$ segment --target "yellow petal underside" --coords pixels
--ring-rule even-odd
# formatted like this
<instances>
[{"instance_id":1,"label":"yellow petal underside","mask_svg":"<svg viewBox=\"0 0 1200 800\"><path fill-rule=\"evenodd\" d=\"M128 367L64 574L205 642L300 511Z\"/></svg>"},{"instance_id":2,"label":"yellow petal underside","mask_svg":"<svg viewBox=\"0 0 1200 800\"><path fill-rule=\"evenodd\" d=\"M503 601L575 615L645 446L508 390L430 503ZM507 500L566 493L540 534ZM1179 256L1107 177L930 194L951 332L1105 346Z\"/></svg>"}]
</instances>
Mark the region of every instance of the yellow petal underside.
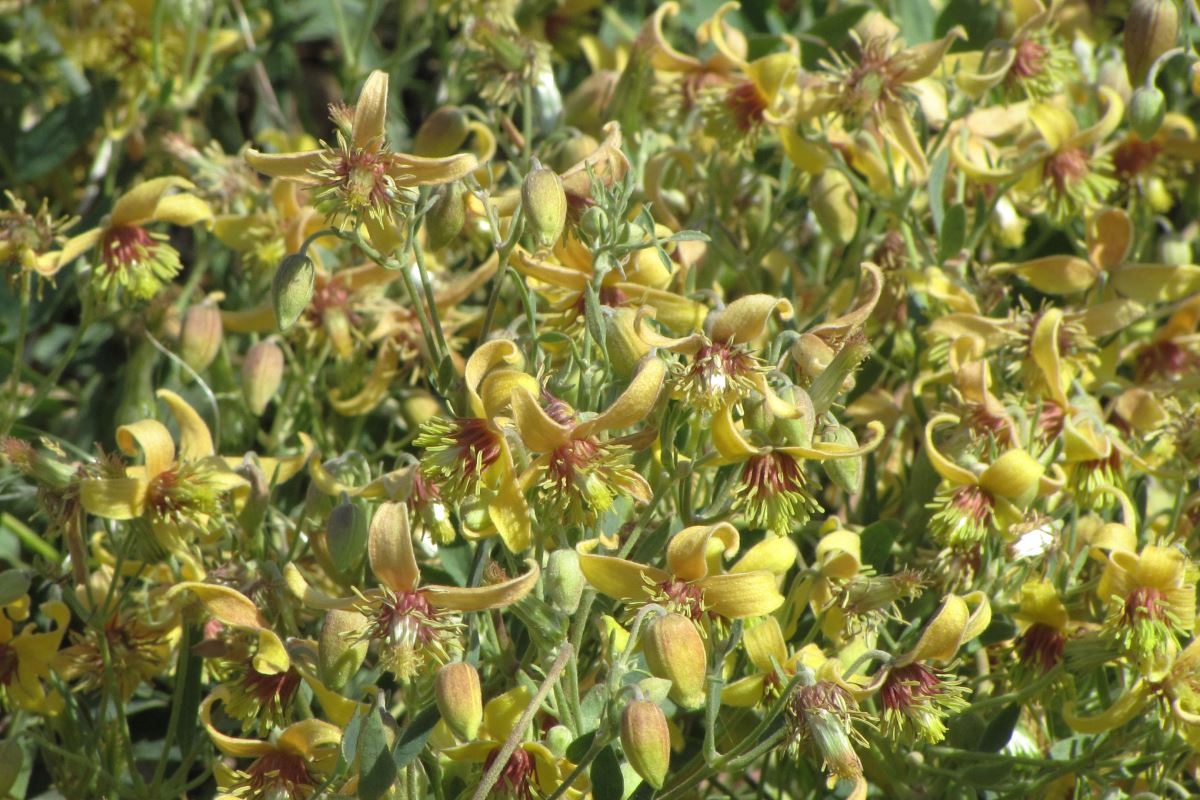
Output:
<instances>
[{"instance_id":1,"label":"yellow petal underside","mask_svg":"<svg viewBox=\"0 0 1200 800\"><path fill-rule=\"evenodd\" d=\"M742 344L752 341L764 333L770 316L777 311L783 319L789 319L793 313L792 305L788 300L764 294L756 294L739 298L722 310L713 314L714 319L711 330L711 339L716 342Z\"/></svg>"},{"instance_id":2,"label":"yellow petal underside","mask_svg":"<svg viewBox=\"0 0 1200 800\"><path fill-rule=\"evenodd\" d=\"M389 80L387 73L381 70L373 70L365 81L355 105L351 131L354 146L365 149L373 146L378 147L385 134L385 124L387 109Z\"/></svg>"},{"instance_id":3,"label":"yellow petal underside","mask_svg":"<svg viewBox=\"0 0 1200 800\"><path fill-rule=\"evenodd\" d=\"M486 419L486 410L478 392L482 380L493 367L503 363L519 368L523 365L524 359L515 342L509 339L495 339L484 343L475 350L467 361L464 371L464 378L473 416Z\"/></svg>"},{"instance_id":4,"label":"yellow petal underside","mask_svg":"<svg viewBox=\"0 0 1200 800\"><path fill-rule=\"evenodd\" d=\"M736 619L771 614L783 604L784 598L778 589L776 576L765 571L708 576L695 584L703 590L705 606L726 619Z\"/></svg>"},{"instance_id":5,"label":"yellow petal underside","mask_svg":"<svg viewBox=\"0 0 1200 800\"><path fill-rule=\"evenodd\" d=\"M779 622L775 617L768 617L761 622L745 631L743 645L751 662L760 672L771 674L775 671L772 659L783 665L787 658L787 648Z\"/></svg>"},{"instance_id":6,"label":"yellow petal underside","mask_svg":"<svg viewBox=\"0 0 1200 800\"><path fill-rule=\"evenodd\" d=\"M387 171L401 185L413 186L442 184L461 179L472 172L478 165L478 161L473 154L465 153L443 158L425 158L409 154L395 153L389 160Z\"/></svg>"},{"instance_id":7,"label":"yellow petal underside","mask_svg":"<svg viewBox=\"0 0 1200 800\"><path fill-rule=\"evenodd\" d=\"M402 502L386 502L377 509L371 522L368 539L368 557L372 570L381 583L398 594L416 591L420 581L420 571L414 554L406 504Z\"/></svg>"},{"instance_id":8,"label":"yellow petal underside","mask_svg":"<svg viewBox=\"0 0 1200 800\"><path fill-rule=\"evenodd\" d=\"M718 560L721 553L730 558L738 551L740 543L738 530L728 523L719 523L711 526L694 526L683 529L674 535L668 543L667 552L667 562L669 571L679 580L690 582L702 579L709 573L710 560L715 554Z\"/></svg>"},{"instance_id":9,"label":"yellow petal underside","mask_svg":"<svg viewBox=\"0 0 1200 800\"><path fill-rule=\"evenodd\" d=\"M626 388L610 407L599 415L578 425L576 429L576 437L583 437L595 432L627 428L641 421L650 413L658 399L667 371L665 363L653 354L643 359L637 373Z\"/></svg>"},{"instance_id":10,"label":"yellow petal underside","mask_svg":"<svg viewBox=\"0 0 1200 800\"><path fill-rule=\"evenodd\" d=\"M795 565L799 551L797 545L787 537L769 535L748 550L730 567L729 572L734 573L764 570L782 576Z\"/></svg>"},{"instance_id":11,"label":"yellow petal underside","mask_svg":"<svg viewBox=\"0 0 1200 800\"><path fill-rule=\"evenodd\" d=\"M599 542L592 540L588 542L581 542L577 549L579 553L581 570L588 581L597 591L613 599L631 601L642 601L648 599L647 587L653 584L661 584L669 580L671 576L659 569L612 556L596 555L590 551Z\"/></svg>"},{"instance_id":12,"label":"yellow petal underside","mask_svg":"<svg viewBox=\"0 0 1200 800\"><path fill-rule=\"evenodd\" d=\"M90 514L109 519L121 520L139 518L144 510L145 499L149 482L142 478L112 478L110 479L85 479L79 482L80 501L84 509Z\"/></svg>"},{"instance_id":13,"label":"yellow petal underside","mask_svg":"<svg viewBox=\"0 0 1200 800\"><path fill-rule=\"evenodd\" d=\"M572 436L573 426L564 425L551 418L543 409L528 389L519 386L512 394L512 407L514 420L523 442L530 450L540 453L550 453L567 443Z\"/></svg>"},{"instance_id":14,"label":"yellow petal underside","mask_svg":"<svg viewBox=\"0 0 1200 800\"><path fill-rule=\"evenodd\" d=\"M189 189L194 186L188 181L178 176L166 176L145 181L119 197L113 206L110 217L112 227L144 224L154 218L155 211L160 202L169 191L174 188Z\"/></svg>"},{"instance_id":15,"label":"yellow petal underside","mask_svg":"<svg viewBox=\"0 0 1200 800\"><path fill-rule=\"evenodd\" d=\"M197 412L180 396L166 389L159 389L155 395L167 404L180 429L180 459L185 462L195 461L215 454L215 450L209 429Z\"/></svg>"},{"instance_id":16,"label":"yellow petal underside","mask_svg":"<svg viewBox=\"0 0 1200 800\"><path fill-rule=\"evenodd\" d=\"M319 181L313 174L324 167L325 150L314 150L283 154L267 154L249 148L246 152L246 161L257 171L272 177L284 179L306 184L314 184Z\"/></svg>"},{"instance_id":17,"label":"yellow petal underside","mask_svg":"<svg viewBox=\"0 0 1200 800\"><path fill-rule=\"evenodd\" d=\"M500 583L480 587L464 588L436 585L430 585L423 588L421 592L433 606L464 612L477 611L505 607L522 599L531 591L536 584L540 575L540 568L534 560L528 558L525 563L528 569L525 574Z\"/></svg>"}]
</instances>

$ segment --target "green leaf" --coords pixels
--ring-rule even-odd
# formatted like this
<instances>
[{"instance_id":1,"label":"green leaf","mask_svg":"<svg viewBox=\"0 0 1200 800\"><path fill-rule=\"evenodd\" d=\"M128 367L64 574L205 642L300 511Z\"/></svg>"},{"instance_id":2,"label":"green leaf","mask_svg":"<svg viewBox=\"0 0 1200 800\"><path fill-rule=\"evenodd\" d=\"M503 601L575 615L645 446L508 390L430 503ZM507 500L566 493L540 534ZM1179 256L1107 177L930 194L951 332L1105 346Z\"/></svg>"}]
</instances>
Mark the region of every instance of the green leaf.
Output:
<instances>
[{"instance_id":1,"label":"green leaf","mask_svg":"<svg viewBox=\"0 0 1200 800\"><path fill-rule=\"evenodd\" d=\"M566 758L572 762L578 763L591 747L597 732L596 730L592 730L583 734L574 740L567 748L565 752Z\"/></svg>"},{"instance_id":2,"label":"green leaf","mask_svg":"<svg viewBox=\"0 0 1200 800\"><path fill-rule=\"evenodd\" d=\"M883 570L891 555L891 549L903 526L899 520L893 519L883 519L869 525L861 532L861 554L863 562L872 566L879 570Z\"/></svg>"},{"instance_id":3,"label":"green leaf","mask_svg":"<svg viewBox=\"0 0 1200 800\"><path fill-rule=\"evenodd\" d=\"M966 238L967 216L966 208L961 204L955 204L946 209L939 239L938 255L941 260L945 261L957 256L964 246Z\"/></svg>"},{"instance_id":4,"label":"green leaf","mask_svg":"<svg viewBox=\"0 0 1200 800\"><path fill-rule=\"evenodd\" d=\"M11 569L0 572L0 606L6 606L19 598L27 592L30 586L30 577L23 571Z\"/></svg>"},{"instance_id":5,"label":"green leaf","mask_svg":"<svg viewBox=\"0 0 1200 800\"><path fill-rule=\"evenodd\" d=\"M1012 703L1005 706L988 724L976 749L983 752L998 752L1009 742L1020 716L1021 708L1018 703Z\"/></svg>"},{"instance_id":6,"label":"green leaf","mask_svg":"<svg viewBox=\"0 0 1200 800\"><path fill-rule=\"evenodd\" d=\"M11 161L15 166L13 177L17 183L32 181L45 175L61 165L89 140L101 126L104 102L100 91L94 89L88 93L77 96L54 108L18 139Z\"/></svg>"},{"instance_id":7,"label":"green leaf","mask_svg":"<svg viewBox=\"0 0 1200 800\"><path fill-rule=\"evenodd\" d=\"M624 795L624 782L620 763L614 747L610 745L602 750L591 765L589 772L594 800L620 800Z\"/></svg>"},{"instance_id":8,"label":"green leaf","mask_svg":"<svg viewBox=\"0 0 1200 800\"><path fill-rule=\"evenodd\" d=\"M379 800L387 794L395 780L397 772L397 767L387 747L386 729L380 709L376 705L365 718L357 741L357 754L359 761L359 780L357 796L360 800Z\"/></svg>"},{"instance_id":9,"label":"green leaf","mask_svg":"<svg viewBox=\"0 0 1200 800\"><path fill-rule=\"evenodd\" d=\"M895 6L897 22L908 45L918 44L930 41L933 37L936 18L933 5L927 0L897 0Z\"/></svg>"},{"instance_id":10,"label":"green leaf","mask_svg":"<svg viewBox=\"0 0 1200 800\"><path fill-rule=\"evenodd\" d=\"M944 196L945 179L948 171L950 156L950 148L941 148L931 161L927 188L931 215L935 231L940 234L945 213Z\"/></svg>"},{"instance_id":11,"label":"green leaf","mask_svg":"<svg viewBox=\"0 0 1200 800\"><path fill-rule=\"evenodd\" d=\"M967 40L958 42L952 47L952 52L971 49L981 49L995 37L1000 8L992 4L982 4L974 0L949 0L937 18L934 35L940 38L957 25L961 25L967 32Z\"/></svg>"},{"instance_id":12,"label":"green leaf","mask_svg":"<svg viewBox=\"0 0 1200 800\"><path fill-rule=\"evenodd\" d=\"M980 644L986 646L1013 639L1019 634L1015 623L1008 617L994 616L991 622L981 635L979 640Z\"/></svg>"},{"instance_id":13,"label":"green leaf","mask_svg":"<svg viewBox=\"0 0 1200 800\"><path fill-rule=\"evenodd\" d=\"M601 351L607 362L606 335L606 328L603 313L596 290L592 284L588 283L585 287L584 297L585 301L585 311L587 327L590 335Z\"/></svg>"},{"instance_id":14,"label":"green leaf","mask_svg":"<svg viewBox=\"0 0 1200 800\"><path fill-rule=\"evenodd\" d=\"M410 721L398 740L393 753L393 758L396 769L402 769L419 756L432 732L440 718L439 712L436 706L431 706L423 711Z\"/></svg>"}]
</instances>

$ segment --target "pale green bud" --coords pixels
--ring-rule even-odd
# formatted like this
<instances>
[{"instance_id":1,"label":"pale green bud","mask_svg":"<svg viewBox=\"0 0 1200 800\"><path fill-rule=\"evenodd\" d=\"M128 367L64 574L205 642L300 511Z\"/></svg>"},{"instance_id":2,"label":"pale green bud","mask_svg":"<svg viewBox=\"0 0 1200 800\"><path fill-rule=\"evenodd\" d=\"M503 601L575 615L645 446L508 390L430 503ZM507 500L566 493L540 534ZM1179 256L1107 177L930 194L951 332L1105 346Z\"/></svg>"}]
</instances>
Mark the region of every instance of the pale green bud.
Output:
<instances>
[{"instance_id":1,"label":"pale green bud","mask_svg":"<svg viewBox=\"0 0 1200 800\"><path fill-rule=\"evenodd\" d=\"M272 282L272 301L278 328L283 332L292 327L304 312L312 298L315 290L316 269L313 263L306 255L292 254L285 257L279 265Z\"/></svg>"},{"instance_id":2,"label":"pale green bud","mask_svg":"<svg viewBox=\"0 0 1200 800\"><path fill-rule=\"evenodd\" d=\"M452 662L438 669L435 680L435 700L442 718L458 738L465 741L473 740L477 734L483 718L482 694L478 672L473 666L464 662Z\"/></svg>"},{"instance_id":3,"label":"pale green bud","mask_svg":"<svg viewBox=\"0 0 1200 800\"><path fill-rule=\"evenodd\" d=\"M567 210L567 200L561 178L552 170L537 165L524 179L521 190L522 204L528 229L539 247L551 247L558 241L565 227Z\"/></svg>"},{"instance_id":4,"label":"pale green bud","mask_svg":"<svg viewBox=\"0 0 1200 800\"><path fill-rule=\"evenodd\" d=\"M625 758L641 778L656 789L661 788L669 768L670 754L670 734L666 718L659 706L646 700L632 700L625 708L621 716L620 738Z\"/></svg>"},{"instance_id":5,"label":"pale green bud","mask_svg":"<svg viewBox=\"0 0 1200 800\"><path fill-rule=\"evenodd\" d=\"M219 351L223 335L223 326L219 309L208 303L201 303L190 307L184 315L180 336L180 356L187 365L197 372L202 372L211 364Z\"/></svg>"},{"instance_id":6,"label":"pale green bud","mask_svg":"<svg viewBox=\"0 0 1200 800\"><path fill-rule=\"evenodd\" d=\"M355 610L332 610L327 612L322 625L318 642L318 668L321 679L331 689L338 691L358 672L368 652L369 641L361 635L370 622L365 616Z\"/></svg>"},{"instance_id":7,"label":"pale green bud","mask_svg":"<svg viewBox=\"0 0 1200 800\"><path fill-rule=\"evenodd\" d=\"M247 405L253 415L260 416L275 395L282 380L284 365L284 354L277 344L269 340L264 340L256 343L248 350L242 365L242 388Z\"/></svg>"}]
</instances>

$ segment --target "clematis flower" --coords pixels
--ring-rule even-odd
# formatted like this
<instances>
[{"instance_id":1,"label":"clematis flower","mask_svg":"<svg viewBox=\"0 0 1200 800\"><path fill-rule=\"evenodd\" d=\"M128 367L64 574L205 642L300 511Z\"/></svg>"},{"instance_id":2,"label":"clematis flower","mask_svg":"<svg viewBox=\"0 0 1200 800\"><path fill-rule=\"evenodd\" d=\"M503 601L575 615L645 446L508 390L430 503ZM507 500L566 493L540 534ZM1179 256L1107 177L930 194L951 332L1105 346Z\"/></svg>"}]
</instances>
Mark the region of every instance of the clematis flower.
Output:
<instances>
[{"instance_id":1,"label":"clematis flower","mask_svg":"<svg viewBox=\"0 0 1200 800\"><path fill-rule=\"evenodd\" d=\"M698 623L706 619L736 619L769 614L785 601L778 588L778 576L783 574L795 563L797 550L791 541L781 537L765 540L752 548L724 574L719 571L721 556L731 557L739 550L740 540L737 530L727 522L709 526L692 526L679 531L667 543L666 570L595 552L600 544L598 539L587 540L576 546L584 576L595 589L606 596L632 604L657 603Z\"/></svg>"},{"instance_id":2,"label":"clematis flower","mask_svg":"<svg viewBox=\"0 0 1200 800\"><path fill-rule=\"evenodd\" d=\"M163 388L156 393L167 405L180 429L178 452L169 430L158 420L147 419L117 428L117 444L125 454L133 456L141 452L144 458L143 466L126 467L121 475L83 479L80 483L80 498L83 508L93 515L115 520L146 519L158 544L172 553L184 550L192 535L207 533L207 519L221 513L221 501L233 491L249 486L247 481L229 468L225 461L215 455L212 438L206 424L183 398Z\"/></svg>"},{"instance_id":3,"label":"clematis flower","mask_svg":"<svg viewBox=\"0 0 1200 800\"><path fill-rule=\"evenodd\" d=\"M795 673L798 666L804 662L804 650L789 653L779 621L771 615L745 631L742 641L746 654L754 671L724 687L721 693L721 703L738 707L751 707L773 701Z\"/></svg>"},{"instance_id":4,"label":"clematis flower","mask_svg":"<svg viewBox=\"0 0 1200 800\"><path fill-rule=\"evenodd\" d=\"M219 702L225 705L229 700L228 691L220 686L207 696L200 706L200 718L213 744L222 754L231 759L254 759L246 768L236 769L220 761L214 770L219 792L217 800L256 800L279 797L295 800L307 800L315 795L334 771L338 760L338 750L343 734L342 729L325 721L314 719L301 720L274 734L267 741L230 736L219 731L212 721L213 706Z\"/></svg>"},{"instance_id":5,"label":"clematis flower","mask_svg":"<svg viewBox=\"0 0 1200 800\"><path fill-rule=\"evenodd\" d=\"M188 226L211 220L212 214L207 203L186 191L171 193L175 189L187 190L194 187L191 183L179 177L161 177L144 182L117 198L110 213L98 227L73 236L63 246L58 256L56 271L98 246L94 277L97 288L111 299L122 293L135 300L148 300L174 278L181 268L179 253L168 243L166 235L149 231L146 226L159 222Z\"/></svg>"},{"instance_id":6,"label":"clematis flower","mask_svg":"<svg viewBox=\"0 0 1200 800\"><path fill-rule=\"evenodd\" d=\"M1175 548L1147 545L1138 554L1125 550L1115 550L1109 554L1107 566L1098 591L1100 600L1108 605L1109 611L1105 624L1106 631L1143 674L1149 677L1159 673L1178 650L1178 638L1192 633L1195 627L1197 568L1183 552Z\"/></svg>"},{"instance_id":7,"label":"clematis flower","mask_svg":"<svg viewBox=\"0 0 1200 800\"><path fill-rule=\"evenodd\" d=\"M46 601L39 608L51 621L54 627L44 632L37 632L35 626L31 624L15 627L29 618L31 609L29 594L22 594L0 607L0 700L10 711L14 708L41 714L54 714L62 707L62 698L55 693L47 693L45 684L58 661L59 648L70 622L70 613L66 605L58 601Z\"/></svg>"},{"instance_id":8,"label":"clematis flower","mask_svg":"<svg viewBox=\"0 0 1200 800\"><path fill-rule=\"evenodd\" d=\"M524 495L516 478L511 451L498 417L508 405L515 388L523 384L538 392L540 388L533 377L518 370L524 359L513 340L498 339L483 343L468 359L464 375L470 415L448 419L436 417L424 424L415 444L426 451L421 465L423 473L449 503L473 502L483 506L492 525L510 551L519 552L527 548L531 540L529 512Z\"/></svg>"},{"instance_id":9,"label":"clematis flower","mask_svg":"<svg viewBox=\"0 0 1200 800\"><path fill-rule=\"evenodd\" d=\"M521 741L505 763L490 796L510 800L523 800L537 796L550 796L576 766L564 757L556 755L541 741ZM489 700L483 711L483 722L476 741L443 749L442 754L453 762L480 763L484 774L492 767L503 744L508 738L532 700L532 693L526 687L518 687ZM563 795L570 798L583 798L590 790L590 782L581 775Z\"/></svg>"},{"instance_id":10,"label":"clematis flower","mask_svg":"<svg viewBox=\"0 0 1200 800\"><path fill-rule=\"evenodd\" d=\"M420 570L414 554L407 509L403 503L388 502L375 511L368 534L368 556L372 571L381 585L352 597L340 598L331 597L310 586L296 566L290 562L285 569L285 579L292 592L308 606L327 610L353 608L371 620L363 635L370 640L379 642L382 648L381 661L400 680L409 681L452 659L452 654L460 650L460 614L505 607L525 597L538 581L540 570L536 562L528 560L529 570L525 575L480 587L470 588L420 584Z\"/></svg>"},{"instance_id":11,"label":"clematis flower","mask_svg":"<svg viewBox=\"0 0 1200 800\"><path fill-rule=\"evenodd\" d=\"M944 62L944 73L953 77L958 87L973 98L980 99L998 85L1009 99L1026 98L1042 101L1063 91L1065 84L1077 71L1075 58L1056 29L1062 6L1054 2L1049 9L1039 0L1028 4L1032 13L1024 19L1007 39L992 42L982 51L949 55Z\"/></svg>"},{"instance_id":12,"label":"clematis flower","mask_svg":"<svg viewBox=\"0 0 1200 800\"><path fill-rule=\"evenodd\" d=\"M1062 663L1067 629L1070 623L1070 617L1053 584L1042 579L1023 583L1020 592L1020 606L1015 615L1022 632L1016 641L1019 660L1024 667L1044 673Z\"/></svg>"},{"instance_id":13,"label":"clematis flower","mask_svg":"<svg viewBox=\"0 0 1200 800\"><path fill-rule=\"evenodd\" d=\"M474 155L462 154L440 158L427 158L391 151L387 146L385 126L388 96L388 74L376 69L366 80L352 114L339 112L332 115L337 129L337 147L326 145L320 149L286 154L265 154L252 149L246 152L247 161L261 173L313 187L316 208L339 227L345 229L364 225L372 244L383 253L390 253L402 243L395 222L415 200L417 187L446 183L463 178L479 165Z\"/></svg>"},{"instance_id":14,"label":"clematis flower","mask_svg":"<svg viewBox=\"0 0 1200 800\"><path fill-rule=\"evenodd\" d=\"M68 217L56 217L50 212L48 200L43 199L36 212L28 211L25 201L6 189L4 193L9 209L0 212L0 265L11 275L26 271L33 272L43 278L52 278L63 265L58 250L65 240L64 231L75 223L76 219Z\"/></svg>"},{"instance_id":15,"label":"clematis flower","mask_svg":"<svg viewBox=\"0 0 1200 800\"><path fill-rule=\"evenodd\" d=\"M649 484L630 465L628 446L610 438L602 441L599 437L601 433L630 427L644 420L656 404L666 373L666 366L659 358L651 356L646 359L623 393L601 414L582 419L566 402L552 398L544 410L528 387L517 385L512 395L514 421L524 444L539 456L530 466L522 483L537 480L539 505L546 510L548 519L562 519L588 528L610 508L617 496L627 496L645 504L652 498Z\"/></svg>"}]
</instances>

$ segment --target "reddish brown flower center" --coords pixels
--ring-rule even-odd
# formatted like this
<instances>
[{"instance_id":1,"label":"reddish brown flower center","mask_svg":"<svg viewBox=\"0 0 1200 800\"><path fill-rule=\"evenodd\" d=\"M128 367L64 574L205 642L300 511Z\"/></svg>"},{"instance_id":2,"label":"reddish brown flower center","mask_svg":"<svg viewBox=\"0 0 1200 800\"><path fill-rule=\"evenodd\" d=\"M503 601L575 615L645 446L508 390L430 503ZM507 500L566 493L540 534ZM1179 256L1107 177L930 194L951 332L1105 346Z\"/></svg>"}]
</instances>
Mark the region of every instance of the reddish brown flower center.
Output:
<instances>
[{"instance_id":1,"label":"reddish brown flower center","mask_svg":"<svg viewBox=\"0 0 1200 800\"><path fill-rule=\"evenodd\" d=\"M1162 150L1162 145L1155 141L1143 141L1135 136L1131 136L1119 145L1112 154L1113 165L1117 176L1123 179L1133 178L1150 168Z\"/></svg>"},{"instance_id":2,"label":"reddish brown flower center","mask_svg":"<svg viewBox=\"0 0 1200 800\"><path fill-rule=\"evenodd\" d=\"M490 428L485 420L477 418L462 418L457 421L456 429L452 435L464 466L467 469L479 473L483 472L499 458L501 451L499 436Z\"/></svg>"},{"instance_id":3,"label":"reddish brown flower center","mask_svg":"<svg viewBox=\"0 0 1200 800\"><path fill-rule=\"evenodd\" d=\"M496 786L500 791L506 793L508 797L524 800L531 800L534 796L532 781L535 770L535 763L532 755L523 748L517 747L509 757L501 770ZM486 755L484 766L485 773L491 768L502 748L496 748Z\"/></svg>"},{"instance_id":4,"label":"reddish brown flower center","mask_svg":"<svg viewBox=\"0 0 1200 800\"><path fill-rule=\"evenodd\" d=\"M1045 439L1054 439L1062 433L1065 421L1064 411L1062 407L1052 402L1043 402L1040 413L1038 427Z\"/></svg>"},{"instance_id":5,"label":"reddish brown flower center","mask_svg":"<svg viewBox=\"0 0 1200 800\"><path fill-rule=\"evenodd\" d=\"M327 280L317 286L312 299L305 312L316 324L322 322L326 314L335 311L343 313L352 325L357 324L361 319L352 307L350 290L340 281L332 280Z\"/></svg>"},{"instance_id":6,"label":"reddish brown flower center","mask_svg":"<svg viewBox=\"0 0 1200 800\"><path fill-rule=\"evenodd\" d=\"M671 579L657 585L665 605L694 621L699 621L706 616L715 616L712 612L705 609L704 602L703 590L691 583Z\"/></svg>"},{"instance_id":7,"label":"reddish brown flower center","mask_svg":"<svg viewBox=\"0 0 1200 800\"><path fill-rule=\"evenodd\" d=\"M101 250L103 261L110 271L114 271L138 263L155 244L153 237L142 227L135 225L123 225L110 228L104 232L101 242Z\"/></svg>"},{"instance_id":8,"label":"reddish brown flower center","mask_svg":"<svg viewBox=\"0 0 1200 800\"><path fill-rule=\"evenodd\" d=\"M1065 643L1065 638L1059 630L1043 623L1034 623L1018 638L1019 656L1022 663L1029 665L1036 665L1046 672L1062 661Z\"/></svg>"},{"instance_id":9,"label":"reddish brown flower center","mask_svg":"<svg viewBox=\"0 0 1200 800\"><path fill-rule=\"evenodd\" d=\"M413 509L423 507L429 504L441 502L441 493L437 486L426 479L420 470L414 470L411 494L408 499L408 506Z\"/></svg>"},{"instance_id":10,"label":"reddish brown flower center","mask_svg":"<svg viewBox=\"0 0 1200 800\"><path fill-rule=\"evenodd\" d=\"M0 686L8 686L16 675L18 667L18 656L16 650L6 643L0 643Z\"/></svg>"},{"instance_id":11,"label":"reddish brown flower center","mask_svg":"<svg viewBox=\"0 0 1200 800\"><path fill-rule=\"evenodd\" d=\"M1144 621L1163 621L1168 616L1168 610L1165 604L1165 597L1162 591L1153 587L1137 587L1126 596L1122 618L1122 622L1127 625L1131 625Z\"/></svg>"},{"instance_id":12,"label":"reddish brown flower center","mask_svg":"<svg viewBox=\"0 0 1200 800\"><path fill-rule=\"evenodd\" d=\"M1070 186L1087 175L1089 170L1087 154L1081 148L1069 147L1058 151L1048 158L1044 166L1043 173L1045 177L1052 181L1058 193L1062 194L1066 192Z\"/></svg>"},{"instance_id":13,"label":"reddish brown flower center","mask_svg":"<svg viewBox=\"0 0 1200 800\"><path fill-rule=\"evenodd\" d=\"M1043 70L1048 52L1046 47L1032 40L1026 39L1018 43L1013 63L1008 74L1009 79L1027 79L1035 76Z\"/></svg>"},{"instance_id":14,"label":"reddish brown flower center","mask_svg":"<svg viewBox=\"0 0 1200 800\"><path fill-rule=\"evenodd\" d=\"M243 687L249 692L263 705L277 704L281 707L288 706L300 682L300 676L293 668L277 674L265 674L255 669L251 660L246 660L245 665L245 673L241 680Z\"/></svg>"},{"instance_id":15,"label":"reddish brown flower center","mask_svg":"<svg viewBox=\"0 0 1200 800\"><path fill-rule=\"evenodd\" d=\"M284 797L299 800L310 795L309 789L317 785L317 781L311 773L303 756L277 751L273 751L257 758L247 769L249 786L256 796Z\"/></svg>"},{"instance_id":16,"label":"reddish brown flower center","mask_svg":"<svg viewBox=\"0 0 1200 800\"><path fill-rule=\"evenodd\" d=\"M954 492L951 502L961 513L971 518L978 524L986 524L991 517L995 503L991 495L984 489L977 485L968 485L957 488Z\"/></svg>"},{"instance_id":17,"label":"reddish brown flower center","mask_svg":"<svg viewBox=\"0 0 1200 800\"><path fill-rule=\"evenodd\" d=\"M765 454L753 456L746 461L742 471L742 482L748 489L753 499L760 500L784 492L802 492L805 483L803 474L798 461L786 453L778 451L772 451Z\"/></svg>"},{"instance_id":18,"label":"reddish brown flower center","mask_svg":"<svg viewBox=\"0 0 1200 800\"><path fill-rule=\"evenodd\" d=\"M387 158L383 151L366 148L351 147L347 152L341 153L333 168L335 182L344 187L348 204L356 209L369 206L384 207L391 202L391 191L387 175Z\"/></svg>"},{"instance_id":19,"label":"reddish brown flower center","mask_svg":"<svg viewBox=\"0 0 1200 800\"><path fill-rule=\"evenodd\" d=\"M1200 367L1200 357L1171 340L1164 340L1148 346L1139 353L1136 366L1138 380L1141 381L1156 377L1176 377L1193 371Z\"/></svg>"},{"instance_id":20,"label":"reddish brown flower center","mask_svg":"<svg viewBox=\"0 0 1200 800\"><path fill-rule=\"evenodd\" d=\"M555 450L551 455L547 468L547 472L551 480L560 485L564 485L570 482L577 470L585 469L593 460L599 448L597 441L592 437L578 439L572 439Z\"/></svg>"},{"instance_id":21,"label":"reddish brown flower center","mask_svg":"<svg viewBox=\"0 0 1200 800\"><path fill-rule=\"evenodd\" d=\"M725 101L739 130L746 134L762 123L767 106L767 99L752 81L744 81L734 86L727 91Z\"/></svg>"},{"instance_id":22,"label":"reddish brown flower center","mask_svg":"<svg viewBox=\"0 0 1200 800\"><path fill-rule=\"evenodd\" d=\"M421 592L404 592L388 595L377 609L376 616L377 630L398 640L403 639L415 645L429 643L436 637L436 629L429 623L437 617L437 611Z\"/></svg>"},{"instance_id":23,"label":"reddish brown flower center","mask_svg":"<svg viewBox=\"0 0 1200 800\"><path fill-rule=\"evenodd\" d=\"M900 667L896 667L890 670L880 690L880 694L884 708L890 710L903 710L909 707L916 698L940 694L944 690L941 684L941 680L934 671L919 663L913 663Z\"/></svg>"}]
</instances>

